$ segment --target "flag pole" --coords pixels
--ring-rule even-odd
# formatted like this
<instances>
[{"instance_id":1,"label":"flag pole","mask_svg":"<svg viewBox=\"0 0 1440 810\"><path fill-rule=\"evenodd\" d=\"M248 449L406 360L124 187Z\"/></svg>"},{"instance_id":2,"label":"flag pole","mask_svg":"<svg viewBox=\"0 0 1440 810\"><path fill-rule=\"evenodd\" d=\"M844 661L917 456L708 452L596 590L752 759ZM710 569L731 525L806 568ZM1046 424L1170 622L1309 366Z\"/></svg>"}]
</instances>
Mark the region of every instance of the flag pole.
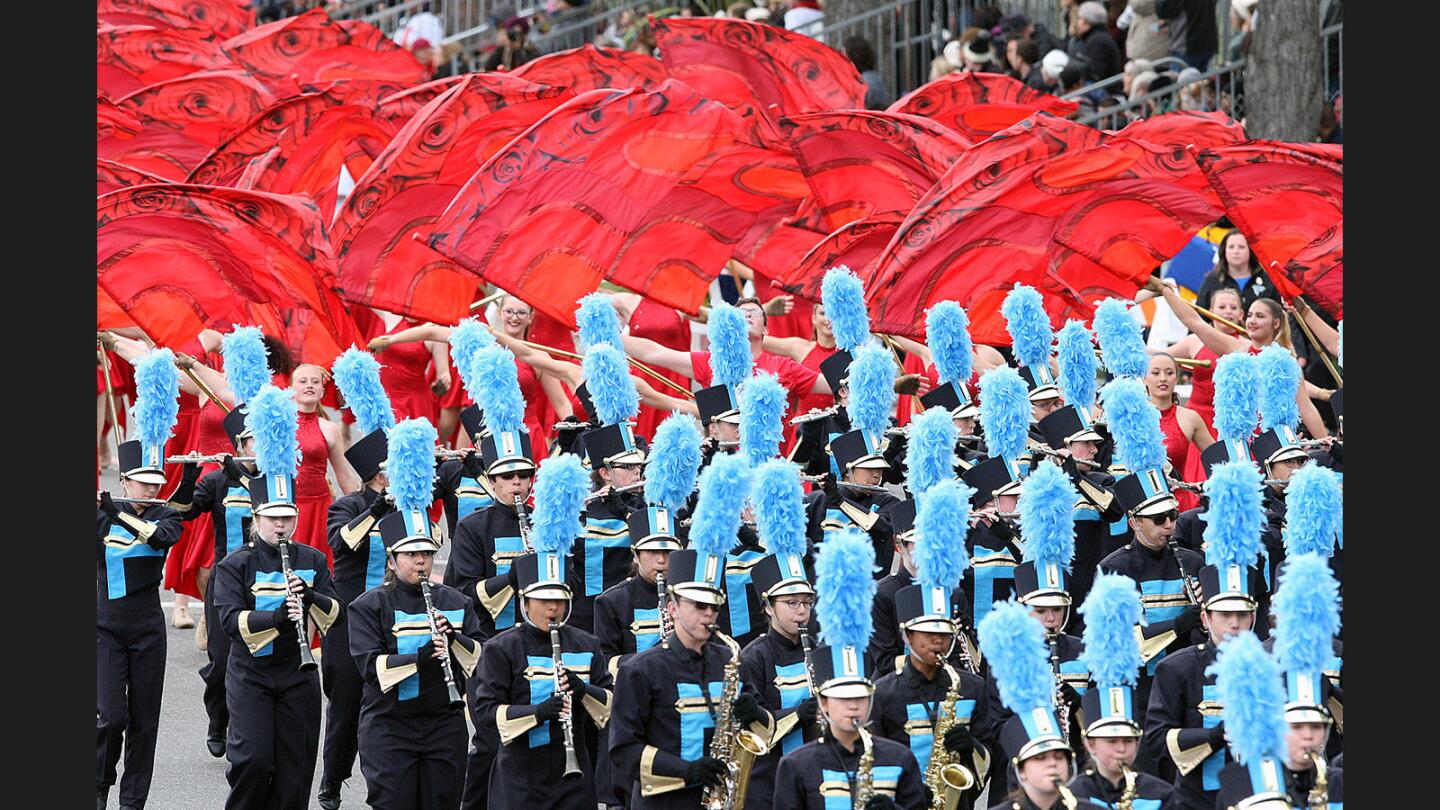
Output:
<instances>
[{"instance_id":1,"label":"flag pole","mask_svg":"<svg viewBox=\"0 0 1440 810\"><path fill-rule=\"evenodd\" d=\"M638 370L660 382L689 399L693 400L693 394L689 391L668 378L661 375L653 369L637 360L626 355L627 362ZM542 351L553 356L557 356L579 361L583 361L583 356L553 347L527 340L507 336L508 339L513 340L527 347Z\"/></svg>"},{"instance_id":2,"label":"flag pole","mask_svg":"<svg viewBox=\"0 0 1440 810\"><path fill-rule=\"evenodd\" d=\"M110 378L110 365L103 346L97 350L100 359L106 395L106 402L112 429L112 438L115 448L115 459L117 466L119 463L119 446L121 442L120 434L121 428L118 421L117 410ZM97 336L97 345L99 345L98 334Z\"/></svg>"},{"instance_id":3,"label":"flag pole","mask_svg":"<svg viewBox=\"0 0 1440 810\"><path fill-rule=\"evenodd\" d=\"M1294 312L1294 316L1306 338L1319 354L1325 366L1335 380L1338 389L1343 389L1343 379L1338 369L1334 364L1328 352L1319 342L1306 322L1302 314ZM1272 272L1281 272L1281 267L1277 261L1271 261Z\"/></svg>"}]
</instances>

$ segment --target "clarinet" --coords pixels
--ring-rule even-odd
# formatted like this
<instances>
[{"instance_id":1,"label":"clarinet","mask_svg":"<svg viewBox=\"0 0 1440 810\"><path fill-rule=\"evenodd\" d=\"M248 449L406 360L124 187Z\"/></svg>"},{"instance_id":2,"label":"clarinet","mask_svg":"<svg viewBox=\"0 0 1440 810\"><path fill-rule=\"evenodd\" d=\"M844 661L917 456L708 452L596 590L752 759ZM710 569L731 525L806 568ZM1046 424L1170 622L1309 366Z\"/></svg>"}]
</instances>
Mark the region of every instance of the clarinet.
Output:
<instances>
[{"instance_id":1,"label":"clarinet","mask_svg":"<svg viewBox=\"0 0 1440 810\"><path fill-rule=\"evenodd\" d=\"M1062 686L1064 682L1060 671L1059 632L1049 635L1050 659L1054 680L1054 693L1053 697L1061 729L1061 736L1068 741L1070 737L1069 719L1070 705L1065 701Z\"/></svg>"},{"instance_id":2,"label":"clarinet","mask_svg":"<svg viewBox=\"0 0 1440 810\"><path fill-rule=\"evenodd\" d=\"M668 648L668 637L673 631L673 623L668 614L668 595L666 587L664 571L657 571L655 583L657 590L658 621L662 647Z\"/></svg>"},{"instance_id":3,"label":"clarinet","mask_svg":"<svg viewBox=\"0 0 1440 810\"><path fill-rule=\"evenodd\" d=\"M528 515L525 509L523 497L517 494L514 499L514 507L516 511L518 524L518 528L522 541L523 547L526 553L534 553L530 538L530 524Z\"/></svg>"},{"instance_id":4,"label":"clarinet","mask_svg":"<svg viewBox=\"0 0 1440 810\"><path fill-rule=\"evenodd\" d=\"M311 671L317 668L317 663L314 658L309 644L303 602L301 619L295 625L295 630L300 653L300 671ZM277 544L281 560L283 574L286 581L286 600L291 599L288 590L290 578L294 576L290 564L288 551L289 541L282 540Z\"/></svg>"},{"instance_id":5,"label":"clarinet","mask_svg":"<svg viewBox=\"0 0 1440 810\"><path fill-rule=\"evenodd\" d=\"M811 696L819 696L816 687L812 658L813 650L813 644L810 638L807 626L802 625L798 628L808 689ZM825 721L822 715L817 713L816 726L819 734L823 736L825 732Z\"/></svg>"},{"instance_id":6,"label":"clarinet","mask_svg":"<svg viewBox=\"0 0 1440 810\"><path fill-rule=\"evenodd\" d=\"M1178 544L1173 535L1167 539L1167 543L1176 561L1182 580L1183 589L1189 603L1197 606L1201 604L1197 585L1194 579L1186 570L1180 552Z\"/></svg>"},{"instance_id":7,"label":"clarinet","mask_svg":"<svg viewBox=\"0 0 1440 810\"><path fill-rule=\"evenodd\" d=\"M447 709L458 709L464 704L454 680L450 652L447 644L444 653L441 657L444 678L447 688ZM432 637L440 635L436 618L437 614L432 600L431 585L427 577L422 576L419 581L430 630Z\"/></svg>"},{"instance_id":8,"label":"clarinet","mask_svg":"<svg viewBox=\"0 0 1440 810\"><path fill-rule=\"evenodd\" d=\"M573 703L561 715L559 719L563 730L566 766L563 776L568 777L581 775L574 743L573 716ZM560 694L563 678L563 663L558 622L550 621L549 630L552 647L552 671L555 693ZM568 703L575 698L572 694Z\"/></svg>"}]
</instances>

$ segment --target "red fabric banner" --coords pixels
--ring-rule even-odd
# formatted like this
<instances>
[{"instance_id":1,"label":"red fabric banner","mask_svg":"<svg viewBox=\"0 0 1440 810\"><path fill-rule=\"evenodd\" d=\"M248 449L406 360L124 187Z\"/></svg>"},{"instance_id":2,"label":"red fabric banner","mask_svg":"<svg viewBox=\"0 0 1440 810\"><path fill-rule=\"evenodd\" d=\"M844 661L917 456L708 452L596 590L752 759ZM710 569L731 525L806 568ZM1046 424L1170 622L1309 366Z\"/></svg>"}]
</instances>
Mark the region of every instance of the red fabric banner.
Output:
<instances>
[{"instance_id":1,"label":"red fabric banner","mask_svg":"<svg viewBox=\"0 0 1440 810\"><path fill-rule=\"evenodd\" d=\"M522 132L571 96L569 90L532 84L503 72L466 75L408 121L365 174L357 176L356 186L337 216L333 233L341 296L351 303L379 308L420 320L450 324L466 316L478 283L475 276L412 237L417 232L428 237L429 227L481 165Z\"/></svg>"},{"instance_id":2,"label":"red fabric banner","mask_svg":"<svg viewBox=\"0 0 1440 810\"><path fill-rule=\"evenodd\" d=\"M177 184L158 184L125 188L97 198L97 273L100 288L159 344L178 348L205 328L228 330L233 323L257 324L270 334L286 335L287 323L283 310L305 309L315 314L312 322L301 324L293 316L288 322L296 339L290 346L302 360L328 365L343 348L360 339L339 299L330 291L335 285L333 264L318 209L305 198L234 189Z\"/></svg>"},{"instance_id":3,"label":"red fabric banner","mask_svg":"<svg viewBox=\"0 0 1440 810\"><path fill-rule=\"evenodd\" d=\"M100 92L97 96L97 142L109 139L123 141L130 140L140 133L143 124L134 115L118 106L106 95Z\"/></svg>"},{"instance_id":4,"label":"red fabric banner","mask_svg":"<svg viewBox=\"0 0 1440 810\"><path fill-rule=\"evenodd\" d=\"M536 84L568 88L576 94L594 89L625 89L636 87L645 90L653 90L668 78L666 67L660 60L648 55L610 48L599 48L591 43L581 47L564 50L537 58L511 71L510 75Z\"/></svg>"},{"instance_id":5,"label":"red fabric banner","mask_svg":"<svg viewBox=\"0 0 1440 810\"><path fill-rule=\"evenodd\" d=\"M438 79L418 85L393 92L381 98L377 105L377 110L380 115L400 127L410 120L418 111L445 91L475 73Z\"/></svg>"},{"instance_id":6,"label":"red fabric banner","mask_svg":"<svg viewBox=\"0 0 1440 810\"><path fill-rule=\"evenodd\" d=\"M1242 126L1221 112L1176 111L1138 120L1117 131L1110 133L1163 146L1185 148L1192 145L1199 149L1204 149L1235 145L1247 139Z\"/></svg>"},{"instance_id":7,"label":"red fabric banner","mask_svg":"<svg viewBox=\"0 0 1440 810\"><path fill-rule=\"evenodd\" d=\"M423 82L430 77L429 70L416 61L412 54L392 41L371 24L355 20L333 21L324 10L317 8L300 15L279 20L252 29L225 41L224 46L233 59L278 93L298 92L301 85L344 79L392 80L407 85Z\"/></svg>"},{"instance_id":8,"label":"red fabric banner","mask_svg":"<svg viewBox=\"0 0 1440 810\"><path fill-rule=\"evenodd\" d=\"M166 179L116 162L100 159L97 162L97 196L122 188L134 185L169 182Z\"/></svg>"},{"instance_id":9,"label":"red fabric banner","mask_svg":"<svg viewBox=\"0 0 1440 810\"><path fill-rule=\"evenodd\" d=\"M135 327L135 322L124 312L104 290L97 285L97 330L107 330L131 327Z\"/></svg>"},{"instance_id":10,"label":"red fabric banner","mask_svg":"<svg viewBox=\"0 0 1440 810\"><path fill-rule=\"evenodd\" d=\"M1253 251L1283 295L1290 299L1303 292L1315 305L1337 319L1343 318L1343 146L1254 141L1245 144L1199 152L1194 158L1219 195L1227 216L1245 235Z\"/></svg>"},{"instance_id":11,"label":"red fabric banner","mask_svg":"<svg viewBox=\"0 0 1440 810\"><path fill-rule=\"evenodd\" d=\"M1039 110L1061 117L1067 116L1079 110L1078 103L1033 90L1015 79L996 73L954 72L922 86L899 99L888 108L887 112L904 113L930 118L943 124L969 140L978 142L1017 123Z\"/></svg>"},{"instance_id":12,"label":"red fabric banner","mask_svg":"<svg viewBox=\"0 0 1440 810\"><path fill-rule=\"evenodd\" d=\"M941 124L925 118L902 114L853 110L782 118L780 125L796 155L811 189L825 214L829 231L883 211L908 211L972 144Z\"/></svg>"},{"instance_id":13,"label":"red fabric banner","mask_svg":"<svg viewBox=\"0 0 1440 810\"><path fill-rule=\"evenodd\" d=\"M905 212L890 211L879 213L848 223L823 238L804 255L786 275L781 286L787 291L817 303L821 301L821 285L825 272L837 265L846 265L862 279L872 277L878 259L905 218Z\"/></svg>"},{"instance_id":14,"label":"red fabric banner","mask_svg":"<svg viewBox=\"0 0 1440 810\"><path fill-rule=\"evenodd\" d=\"M782 278L825 234L794 224L794 206L776 208L762 213L734 249L731 257L770 279ZM757 278L756 287L763 301L779 294L776 289L767 289Z\"/></svg>"},{"instance_id":15,"label":"red fabric banner","mask_svg":"<svg viewBox=\"0 0 1440 810\"><path fill-rule=\"evenodd\" d=\"M146 24L181 29L198 37L209 39L224 39L234 36L254 27L257 20L250 0L97 0L97 14L99 21L119 25Z\"/></svg>"},{"instance_id":16,"label":"red fabric banner","mask_svg":"<svg viewBox=\"0 0 1440 810\"><path fill-rule=\"evenodd\" d=\"M197 38L175 29L157 28L147 25L109 26L97 32L97 87L112 98L123 97L152 84L173 79L199 71L237 69L217 43Z\"/></svg>"},{"instance_id":17,"label":"red fabric banner","mask_svg":"<svg viewBox=\"0 0 1440 810\"><path fill-rule=\"evenodd\" d=\"M743 136L744 121L722 105L702 98L686 84L669 80L656 90L593 90L565 102L492 157L471 177L433 227L430 246L565 324L573 327L575 300L595 289L602 277L694 315L709 285L755 218L686 181L704 175L711 160Z\"/></svg>"},{"instance_id":18,"label":"red fabric banner","mask_svg":"<svg viewBox=\"0 0 1440 810\"><path fill-rule=\"evenodd\" d=\"M217 146L190 172L185 182L193 184L225 186L234 186L251 161L268 153L276 146L277 139L289 128L311 121L322 113L343 103L339 98L328 93L318 92L287 97L267 107L243 127Z\"/></svg>"}]
</instances>

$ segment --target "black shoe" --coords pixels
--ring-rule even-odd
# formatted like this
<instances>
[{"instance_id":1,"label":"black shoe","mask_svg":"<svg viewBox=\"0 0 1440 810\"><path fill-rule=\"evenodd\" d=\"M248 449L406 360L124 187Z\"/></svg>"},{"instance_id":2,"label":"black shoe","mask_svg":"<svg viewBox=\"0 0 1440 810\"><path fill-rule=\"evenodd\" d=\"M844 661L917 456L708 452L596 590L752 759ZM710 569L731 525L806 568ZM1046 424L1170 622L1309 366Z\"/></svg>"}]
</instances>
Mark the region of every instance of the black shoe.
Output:
<instances>
[{"instance_id":1,"label":"black shoe","mask_svg":"<svg viewBox=\"0 0 1440 810\"><path fill-rule=\"evenodd\" d=\"M221 758L225 756L226 752L226 741L222 738L208 738L206 741L207 748L212 757Z\"/></svg>"},{"instance_id":2,"label":"black shoe","mask_svg":"<svg viewBox=\"0 0 1440 810\"><path fill-rule=\"evenodd\" d=\"M323 783L317 798L320 806L324 810L338 810L341 804L340 790L343 782Z\"/></svg>"}]
</instances>

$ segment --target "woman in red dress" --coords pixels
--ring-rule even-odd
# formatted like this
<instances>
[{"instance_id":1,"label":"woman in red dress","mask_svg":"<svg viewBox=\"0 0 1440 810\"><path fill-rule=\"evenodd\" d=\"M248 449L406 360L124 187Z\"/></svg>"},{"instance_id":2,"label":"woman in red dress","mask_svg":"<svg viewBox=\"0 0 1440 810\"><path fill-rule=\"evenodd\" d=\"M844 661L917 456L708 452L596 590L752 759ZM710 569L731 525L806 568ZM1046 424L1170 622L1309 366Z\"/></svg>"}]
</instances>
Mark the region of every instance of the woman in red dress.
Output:
<instances>
[{"instance_id":1,"label":"woman in red dress","mask_svg":"<svg viewBox=\"0 0 1440 810\"><path fill-rule=\"evenodd\" d=\"M1168 347L1165 351L1174 357L1208 361L1210 365L1196 367L1191 370L1192 393L1185 405L1200 416L1208 429L1214 436L1213 375L1219 355L1205 345L1198 335L1192 333ZM1209 309L1222 318L1237 323L1244 317L1239 291L1233 288L1223 287L1212 293ZM1221 323L1214 326L1223 333L1232 336L1239 334ZM1143 291L1136 296L1138 301L1147 294Z\"/></svg>"},{"instance_id":2,"label":"woman in red dress","mask_svg":"<svg viewBox=\"0 0 1440 810\"><path fill-rule=\"evenodd\" d=\"M1202 452L1216 440L1198 414L1188 408L1179 405L1175 389L1178 379L1178 365L1173 357L1165 353L1157 353L1151 356L1144 382L1152 403L1160 412L1160 424L1173 479L1195 483L1205 479L1200 457ZM1199 504L1198 496L1190 492L1176 490L1175 495L1182 511L1193 508Z\"/></svg>"},{"instance_id":3,"label":"woman in red dress","mask_svg":"<svg viewBox=\"0 0 1440 810\"><path fill-rule=\"evenodd\" d=\"M302 363L291 373L291 390L298 409L298 436L301 452L300 466L295 481L295 501L300 511L292 539L323 551L333 567L332 551L328 541L326 523L328 510L333 498L326 476L328 464L334 472L337 484L342 492L355 492L362 484L344 456L345 447L340 424L321 415L320 403L329 373L316 364Z\"/></svg>"},{"instance_id":4,"label":"woman in red dress","mask_svg":"<svg viewBox=\"0 0 1440 810\"><path fill-rule=\"evenodd\" d=\"M677 310L630 292L619 292L609 294L621 319L629 325L629 334L646 338L678 351L690 351L692 337L690 323L687 316ZM649 440L660 422L667 416L669 412L642 404L634 430L635 434ZM660 375L688 389L689 380L674 371L656 369Z\"/></svg>"},{"instance_id":5,"label":"woman in red dress","mask_svg":"<svg viewBox=\"0 0 1440 810\"><path fill-rule=\"evenodd\" d=\"M389 397L397 421L412 418L424 418L435 425L439 418L439 395L452 386L445 343L428 340L422 342L395 342L388 344L394 347L385 357L380 370L380 380ZM402 319L386 335L408 330L418 324ZM433 389L427 373L434 376Z\"/></svg>"}]
</instances>

